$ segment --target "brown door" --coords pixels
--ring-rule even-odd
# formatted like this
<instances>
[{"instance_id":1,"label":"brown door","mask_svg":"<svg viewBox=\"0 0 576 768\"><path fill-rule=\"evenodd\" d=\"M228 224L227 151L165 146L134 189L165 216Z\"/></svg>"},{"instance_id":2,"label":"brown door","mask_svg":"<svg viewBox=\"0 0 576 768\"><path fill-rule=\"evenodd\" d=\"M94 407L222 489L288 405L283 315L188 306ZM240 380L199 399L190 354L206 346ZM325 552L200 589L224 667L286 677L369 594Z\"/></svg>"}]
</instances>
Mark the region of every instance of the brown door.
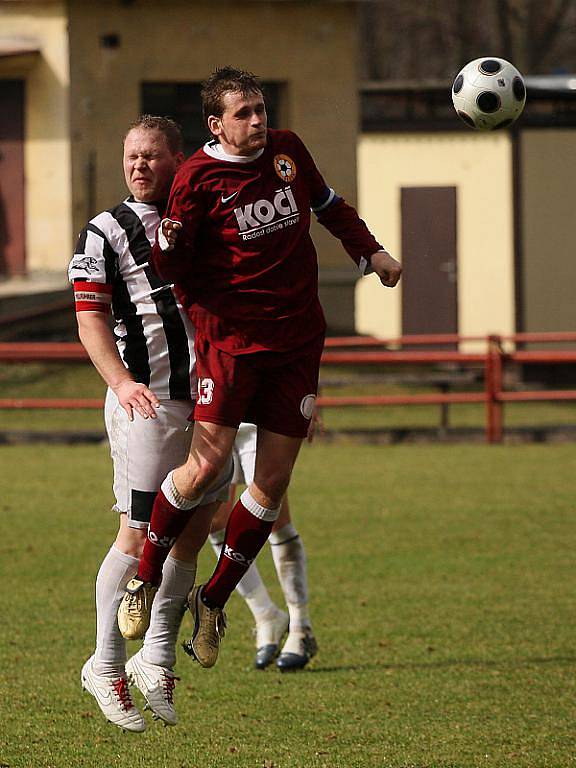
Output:
<instances>
[{"instance_id":1,"label":"brown door","mask_svg":"<svg viewBox=\"0 0 576 768\"><path fill-rule=\"evenodd\" d=\"M457 272L456 187L419 187L401 189L402 249L403 274L402 279L402 334L458 333Z\"/></svg>"},{"instance_id":2,"label":"brown door","mask_svg":"<svg viewBox=\"0 0 576 768\"><path fill-rule=\"evenodd\" d=\"M0 80L0 275L9 276L25 274L25 231L24 208L24 80Z\"/></svg>"}]
</instances>

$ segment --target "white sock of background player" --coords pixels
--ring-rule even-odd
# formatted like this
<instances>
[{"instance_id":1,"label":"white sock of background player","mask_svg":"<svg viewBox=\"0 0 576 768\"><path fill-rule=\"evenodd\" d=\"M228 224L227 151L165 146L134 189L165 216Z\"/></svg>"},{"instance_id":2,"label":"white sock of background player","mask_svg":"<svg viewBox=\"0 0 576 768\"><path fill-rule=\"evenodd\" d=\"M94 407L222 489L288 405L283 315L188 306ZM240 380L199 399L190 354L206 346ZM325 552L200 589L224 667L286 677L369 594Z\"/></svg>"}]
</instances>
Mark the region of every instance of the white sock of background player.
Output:
<instances>
[{"instance_id":1,"label":"white sock of background player","mask_svg":"<svg viewBox=\"0 0 576 768\"><path fill-rule=\"evenodd\" d=\"M287 604L290 617L290 632L302 632L311 627L308 604L307 563L305 550L300 537L294 525L290 522L277 531L272 532L269 538L274 563L282 590Z\"/></svg>"}]
</instances>

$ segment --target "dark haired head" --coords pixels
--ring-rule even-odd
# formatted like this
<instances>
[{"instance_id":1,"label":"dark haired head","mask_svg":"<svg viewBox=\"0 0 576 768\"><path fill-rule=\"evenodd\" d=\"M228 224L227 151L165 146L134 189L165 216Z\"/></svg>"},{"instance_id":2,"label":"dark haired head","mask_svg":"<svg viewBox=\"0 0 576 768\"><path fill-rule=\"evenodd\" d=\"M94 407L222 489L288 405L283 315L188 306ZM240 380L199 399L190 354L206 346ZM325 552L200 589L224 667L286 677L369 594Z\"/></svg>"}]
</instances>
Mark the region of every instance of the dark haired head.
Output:
<instances>
[{"instance_id":1,"label":"dark haired head","mask_svg":"<svg viewBox=\"0 0 576 768\"><path fill-rule=\"evenodd\" d=\"M250 72L227 66L215 70L209 78L203 83L201 92L203 116L206 125L210 115L222 118L223 110L223 96L227 93L239 93L245 98L253 95L262 93L262 88L257 77Z\"/></svg>"},{"instance_id":2,"label":"dark haired head","mask_svg":"<svg viewBox=\"0 0 576 768\"><path fill-rule=\"evenodd\" d=\"M172 119L167 117L144 114L130 124L129 129L124 137L124 141L130 131L136 129L157 130L164 134L168 146L172 154L175 155L183 151L183 139L181 130L178 124Z\"/></svg>"}]
</instances>

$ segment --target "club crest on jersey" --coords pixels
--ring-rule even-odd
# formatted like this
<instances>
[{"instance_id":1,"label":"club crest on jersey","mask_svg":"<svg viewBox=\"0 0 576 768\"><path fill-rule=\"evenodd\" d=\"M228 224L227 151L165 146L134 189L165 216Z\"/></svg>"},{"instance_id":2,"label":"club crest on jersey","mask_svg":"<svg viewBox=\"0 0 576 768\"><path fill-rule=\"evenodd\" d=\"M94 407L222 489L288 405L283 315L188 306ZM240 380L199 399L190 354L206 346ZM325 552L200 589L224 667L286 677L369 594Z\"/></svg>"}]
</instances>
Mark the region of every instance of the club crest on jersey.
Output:
<instances>
[{"instance_id":1,"label":"club crest on jersey","mask_svg":"<svg viewBox=\"0 0 576 768\"><path fill-rule=\"evenodd\" d=\"M262 199L234 209L234 213L238 224L240 234L243 240L250 240L279 230L297 223L299 219L299 210L292 189L288 186L276 191L272 200Z\"/></svg>"},{"instance_id":2,"label":"club crest on jersey","mask_svg":"<svg viewBox=\"0 0 576 768\"><path fill-rule=\"evenodd\" d=\"M274 156L274 168L276 173L284 182L291 183L296 178L297 170L296 163L289 156L282 154Z\"/></svg>"}]
</instances>

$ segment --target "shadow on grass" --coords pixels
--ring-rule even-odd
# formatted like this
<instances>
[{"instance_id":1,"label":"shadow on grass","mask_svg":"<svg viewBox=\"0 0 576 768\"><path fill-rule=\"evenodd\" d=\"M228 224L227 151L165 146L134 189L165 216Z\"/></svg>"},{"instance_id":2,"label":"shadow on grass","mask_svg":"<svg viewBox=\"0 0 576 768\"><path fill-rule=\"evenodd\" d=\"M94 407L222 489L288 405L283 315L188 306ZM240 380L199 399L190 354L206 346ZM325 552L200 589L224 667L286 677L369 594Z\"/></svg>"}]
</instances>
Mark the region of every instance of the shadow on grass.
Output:
<instances>
[{"instance_id":1,"label":"shadow on grass","mask_svg":"<svg viewBox=\"0 0 576 768\"><path fill-rule=\"evenodd\" d=\"M418 669L438 669L460 667L516 669L537 665L545 665L568 666L576 663L576 656L558 656L556 657L531 657L512 661L483 659L449 659L441 661L420 662L392 664L388 663L372 663L335 666L313 666L305 671L312 673L355 672L366 670L395 670Z\"/></svg>"}]
</instances>

